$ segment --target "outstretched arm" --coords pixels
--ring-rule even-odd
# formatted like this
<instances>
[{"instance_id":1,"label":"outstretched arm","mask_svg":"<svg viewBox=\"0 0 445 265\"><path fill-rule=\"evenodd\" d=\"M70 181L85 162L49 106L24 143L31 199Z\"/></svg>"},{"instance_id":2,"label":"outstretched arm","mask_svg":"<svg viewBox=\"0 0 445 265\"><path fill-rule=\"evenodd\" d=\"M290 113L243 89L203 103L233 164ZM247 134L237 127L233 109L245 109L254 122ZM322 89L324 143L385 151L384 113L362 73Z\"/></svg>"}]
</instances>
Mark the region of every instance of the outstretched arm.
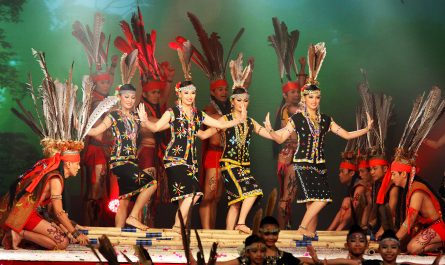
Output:
<instances>
[{"instance_id":1,"label":"outstretched arm","mask_svg":"<svg viewBox=\"0 0 445 265\"><path fill-rule=\"evenodd\" d=\"M150 131L155 132L161 131L166 129L170 127L169 124L171 117L169 111L166 111L158 121L154 122L149 121L148 118L147 114L145 110L145 107L142 102L138 107L137 109L138 115L141 121L141 126L149 129Z\"/></svg>"},{"instance_id":2,"label":"outstretched arm","mask_svg":"<svg viewBox=\"0 0 445 265\"><path fill-rule=\"evenodd\" d=\"M348 140L356 138L361 136L367 133L371 129L373 122L371 118L368 113L366 113L367 117L367 127L362 129L350 132L347 131L342 128L336 123L333 120L330 126L330 130L342 138Z\"/></svg>"},{"instance_id":3,"label":"outstretched arm","mask_svg":"<svg viewBox=\"0 0 445 265\"><path fill-rule=\"evenodd\" d=\"M111 119L107 116L108 117L105 117L99 125L93 128L91 128L87 134L87 135L92 136L96 136L101 134L107 130L111 125L112 123Z\"/></svg>"},{"instance_id":4,"label":"outstretched arm","mask_svg":"<svg viewBox=\"0 0 445 265\"><path fill-rule=\"evenodd\" d=\"M267 131L273 140L279 144L280 144L287 140L291 134L294 130L293 125L289 121L286 126L281 129L275 132L270 122L269 113L267 113L264 124Z\"/></svg>"},{"instance_id":5,"label":"outstretched arm","mask_svg":"<svg viewBox=\"0 0 445 265\"><path fill-rule=\"evenodd\" d=\"M272 136L270 134L267 130L267 129L260 125L254 120L252 119L254 125L254 129L255 133L256 133L261 136L267 139L269 139L273 140Z\"/></svg>"},{"instance_id":6,"label":"outstretched arm","mask_svg":"<svg viewBox=\"0 0 445 265\"><path fill-rule=\"evenodd\" d=\"M215 134L220 130L213 127L211 127L205 130L198 130L197 136L202 140L209 138Z\"/></svg>"},{"instance_id":7,"label":"outstretched arm","mask_svg":"<svg viewBox=\"0 0 445 265\"><path fill-rule=\"evenodd\" d=\"M247 112L245 108L243 107L240 118L231 120L230 121L224 120L221 119L217 120L207 115L205 117L203 121L204 124L210 127L212 127L220 129L224 129L232 127L246 120L247 116Z\"/></svg>"}]
</instances>

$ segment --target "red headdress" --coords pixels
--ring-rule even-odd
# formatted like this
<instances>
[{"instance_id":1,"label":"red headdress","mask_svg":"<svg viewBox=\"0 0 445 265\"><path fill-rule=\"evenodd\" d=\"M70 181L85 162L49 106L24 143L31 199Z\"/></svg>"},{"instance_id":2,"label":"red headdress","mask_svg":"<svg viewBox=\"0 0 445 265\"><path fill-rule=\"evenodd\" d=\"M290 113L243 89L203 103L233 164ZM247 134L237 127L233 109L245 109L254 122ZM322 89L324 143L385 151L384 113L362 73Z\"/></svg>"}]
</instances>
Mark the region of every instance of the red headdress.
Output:
<instances>
[{"instance_id":1,"label":"red headdress","mask_svg":"<svg viewBox=\"0 0 445 265\"><path fill-rule=\"evenodd\" d=\"M424 94L418 97L414 103L412 111L406 125L402 136L398 146L396 149L394 160L391 164L391 171L401 172L405 172L409 173L409 184L413 181L414 176L416 172L415 163L417 151L428 133L437 119L445 105L445 101L441 99L441 90L437 87L433 87L430 91L426 100L424 102ZM390 180L384 179L377 197L377 203L384 203L384 198L389 188Z\"/></svg>"},{"instance_id":2,"label":"red headdress","mask_svg":"<svg viewBox=\"0 0 445 265\"><path fill-rule=\"evenodd\" d=\"M289 33L286 24L283 22L280 23L279 19L277 17L273 17L272 20L274 28L275 34L268 36L269 43L274 49L277 55L278 61L279 72L282 85L282 93L286 93L292 90L296 89L300 90L300 85L299 87L298 81L292 81L292 70L298 77L299 73L296 65L294 55L298 42L300 34L298 30L294 30Z\"/></svg>"},{"instance_id":3,"label":"red headdress","mask_svg":"<svg viewBox=\"0 0 445 265\"><path fill-rule=\"evenodd\" d=\"M229 50L225 60L224 59L224 50L219 36L216 32L212 32L209 36L196 16L189 12L187 14L198 36L204 56L195 49L194 50L193 62L205 73L210 82L210 87L212 90L218 87L224 86L228 86L225 75L231 53L234 47L244 32L244 28L241 28L235 37Z\"/></svg>"},{"instance_id":4,"label":"red headdress","mask_svg":"<svg viewBox=\"0 0 445 265\"><path fill-rule=\"evenodd\" d=\"M133 14L131 20L131 26L125 21L120 22L121 27L126 39L119 36L114 40L115 47L124 53L130 54L133 50L137 49L138 53L139 67L141 75L141 80L143 91L148 91L156 89L165 89L167 85L167 81L171 82L171 80L167 80L167 71L170 71L171 65L167 62L163 62L159 64L155 56L157 32L153 30L149 33L146 32L142 15L140 8L138 6L138 12Z\"/></svg>"},{"instance_id":5,"label":"red headdress","mask_svg":"<svg viewBox=\"0 0 445 265\"><path fill-rule=\"evenodd\" d=\"M83 149L83 139L87 131L87 124L91 98L91 94L94 86L90 79L86 78L83 83L82 90L83 94L79 103L77 100L77 86L72 83L72 68L70 72L68 80L63 83L53 79L49 73L46 64L44 53L32 49L34 58L35 56L44 74L44 78L37 95L30 81L30 89L37 114L37 119L32 116L20 103L21 113L16 110L12 111L29 126L36 133L42 138L41 143L43 147L43 152L46 158L38 162L34 168L22 177L24 178L33 177L31 184L26 189L29 193L33 191L43 176L50 171L57 169L61 161L72 162L80 162L80 156L79 152ZM40 104L37 98L43 98ZM73 126L75 121L78 126Z\"/></svg>"}]
</instances>

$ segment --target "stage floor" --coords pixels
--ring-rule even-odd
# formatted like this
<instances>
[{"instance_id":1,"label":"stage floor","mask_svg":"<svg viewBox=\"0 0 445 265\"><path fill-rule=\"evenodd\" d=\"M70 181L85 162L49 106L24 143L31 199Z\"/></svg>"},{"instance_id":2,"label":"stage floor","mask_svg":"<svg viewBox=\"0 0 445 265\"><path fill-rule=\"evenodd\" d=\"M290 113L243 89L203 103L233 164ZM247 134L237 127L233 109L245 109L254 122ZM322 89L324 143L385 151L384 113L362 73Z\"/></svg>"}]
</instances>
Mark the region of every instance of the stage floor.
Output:
<instances>
[{"instance_id":1,"label":"stage floor","mask_svg":"<svg viewBox=\"0 0 445 265\"><path fill-rule=\"evenodd\" d=\"M54 265L71 263L75 264L84 263L95 263L99 262L96 257L89 248L76 245L70 245L67 250L59 251L31 250L5 250L0 247L0 264L5 265L17 265L33 263L31 264L50 264ZM183 264L186 262L183 250L169 247L161 247L160 246L147 248L155 264ZM342 258L346 257L347 253L345 249L323 248L317 248L317 252L320 258ZM407 261L422 264L432 264L435 257L431 256L420 256L400 255L397 262L403 262ZM134 254L133 246L127 246L122 245L114 247L119 254L118 258L120 262L127 262L121 252L125 253L132 261L137 261L137 257ZM234 248L218 248L218 260L221 261L233 259L238 257L238 249ZM282 249L292 253L296 256L306 256L306 247L298 247L296 248L290 248ZM380 259L380 255L376 252L375 254L366 256L367 259ZM445 264L445 259L442 259L441 264ZM104 262L105 260L101 255L100 257ZM195 254L196 248L193 252Z\"/></svg>"}]
</instances>

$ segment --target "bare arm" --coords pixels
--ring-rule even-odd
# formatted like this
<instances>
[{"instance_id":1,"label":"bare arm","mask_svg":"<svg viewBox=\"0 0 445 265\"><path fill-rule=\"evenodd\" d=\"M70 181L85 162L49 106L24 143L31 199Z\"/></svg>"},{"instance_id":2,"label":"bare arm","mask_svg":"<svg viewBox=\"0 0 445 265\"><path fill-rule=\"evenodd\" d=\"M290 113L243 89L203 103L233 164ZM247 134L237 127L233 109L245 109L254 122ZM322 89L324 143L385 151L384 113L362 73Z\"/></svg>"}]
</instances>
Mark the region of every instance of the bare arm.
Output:
<instances>
[{"instance_id":1,"label":"bare arm","mask_svg":"<svg viewBox=\"0 0 445 265\"><path fill-rule=\"evenodd\" d=\"M246 119L246 114L244 109L241 119L234 119L229 121L225 120L220 120L222 119L217 120L207 115L205 117L203 121L204 124L210 127L212 127L220 129L224 129L232 127L238 124L244 120Z\"/></svg>"},{"instance_id":2,"label":"bare arm","mask_svg":"<svg viewBox=\"0 0 445 265\"><path fill-rule=\"evenodd\" d=\"M369 132L370 128L372 127L373 121L369 115L370 114L366 113L367 117L367 126L366 128L350 132L346 131L333 121L332 122L330 126L331 131L333 132L342 138L348 140L356 138L361 136Z\"/></svg>"},{"instance_id":3,"label":"bare arm","mask_svg":"<svg viewBox=\"0 0 445 265\"><path fill-rule=\"evenodd\" d=\"M204 130L198 130L197 137L198 137L202 140L204 140L211 137L218 132L218 129L211 127L207 129L203 131Z\"/></svg>"},{"instance_id":4,"label":"bare arm","mask_svg":"<svg viewBox=\"0 0 445 265\"><path fill-rule=\"evenodd\" d=\"M148 120L148 118L147 114L145 110L145 107L142 102L138 107L137 109L138 115L141 121L141 126L149 129L150 131L155 132L161 131L166 129L170 127L169 123L171 119L170 112L168 111L165 112L160 119L155 122L152 122Z\"/></svg>"},{"instance_id":5,"label":"bare arm","mask_svg":"<svg viewBox=\"0 0 445 265\"><path fill-rule=\"evenodd\" d=\"M112 123L111 119L107 116L108 117L105 117L99 125L93 128L91 128L87 134L87 135L92 136L96 136L101 134L107 130L111 125Z\"/></svg>"},{"instance_id":6,"label":"bare arm","mask_svg":"<svg viewBox=\"0 0 445 265\"><path fill-rule=\"evenodd\" d=\"M61 182L59 178L53 177L55 178L50 179L49 186L50 184L50 192L52 207L54 214L57 218L60 223L68 230L68 232L74 236L77 230L72 224L72 223L68 217L68 214L64 211L62 203L62 192L63 190ZM88 243L88 239L83 233L75 237L82 245L86 245Z\"/></svg>"},{"instance_id":7,"label":"bare arm","mask_svg":"<svg viewBox=\"0 0 445 265\"><path fill-rule=\"evenodd\" d=\"M397 238L401 240L403 240L414 225L418 215L418 211L419 211L423 203L424 194L420 191L415 191L413 195L411 196L409 206L410 210L409 210L404 222L402 224L396 234Z\"/></svg>"},{"instance_id":8,"label":"bare arm","mask_svg":"<svg viewBox=\"0 0 445 265\"><path fill-rule=\"evenodd\" d=\"M263 126L259 125L256 121L252 119L254 125L254 129L255 133L256 133L262 137L273 140L273 139L269 132Z\"/></svg>"},{"instance_id":9,"label":"bare arm","mask_svg":"<svg viewBox=\"0 0 445 265\"><path fill-rule=\"evenodd\" d=\"M272 126L270 122L269 113L267 113L264 124L267 131L273 140L279 144L283 143L285 141L289 138L291 134L294 130L293 125L289 121L286 126L281 129L277 131L274 131Z\"/></svg>"}]
</instances>

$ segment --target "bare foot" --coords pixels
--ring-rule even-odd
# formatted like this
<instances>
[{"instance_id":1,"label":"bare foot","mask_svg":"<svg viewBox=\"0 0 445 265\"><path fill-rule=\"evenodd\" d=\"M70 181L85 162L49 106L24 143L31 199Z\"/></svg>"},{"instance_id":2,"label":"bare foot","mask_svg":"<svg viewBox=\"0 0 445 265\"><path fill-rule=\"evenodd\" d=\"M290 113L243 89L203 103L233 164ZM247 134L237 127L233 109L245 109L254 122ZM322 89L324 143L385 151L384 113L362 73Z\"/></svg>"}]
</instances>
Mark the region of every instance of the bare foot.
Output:
<instances>
[{"instance_id":1,"label":"bare foot","mask_svg":"<svg viewBox=\"0 0 445 265\"><path fill-rule=\"evenodd\" d=\"M145 231L149 229L149 227L140 222L136 217L130 215L126 220L125 222L126 224L134 227L141 230Z\"/></svg>"},{"instance_id":2,"label":"bare foot","mask_svg":"<svg viewBox=\"0 0 445 265\"><path fill-rule=\"evenodd\" d=\"M235 230L239 231L246 234L250 234L252 233L251 229L244 224L237 224L234 229Z\"/></svg>"},{"instance_id":3,"label":"bare foot","mask_svg":"<svg viewBox=\"0 0 445 265\"><path fill-rule=\"evenodd\" d=\"M296 232L297 235L303 235L310 238L314 238L315 237L315 233L309 231L305 228L301 226L300 226Z\"/></svg>"},{"instance_id":4,"label":"bare foot","mask_svg":"<svg viewBox=\"0 0 445 265\"><path fill-rule=\"evenodd\" d=\"M18 233L12 230L11 231L12 245L12 249L16 250L21 248L18 247L18 246L22 240L23 238L24 231L22 231L22 235L21 235Z\"/></svg>"},{"instance_id":5,"label":"bare foot","mask_svg":"<svg viewBox=\"0 0 445 265\"><path fill-rule=\"evenodd\" d=\"M174 225L171 230L173 230L171 231L179 234L182 235L181 228L182 227Z\"/></svg>"}]
</instances>

